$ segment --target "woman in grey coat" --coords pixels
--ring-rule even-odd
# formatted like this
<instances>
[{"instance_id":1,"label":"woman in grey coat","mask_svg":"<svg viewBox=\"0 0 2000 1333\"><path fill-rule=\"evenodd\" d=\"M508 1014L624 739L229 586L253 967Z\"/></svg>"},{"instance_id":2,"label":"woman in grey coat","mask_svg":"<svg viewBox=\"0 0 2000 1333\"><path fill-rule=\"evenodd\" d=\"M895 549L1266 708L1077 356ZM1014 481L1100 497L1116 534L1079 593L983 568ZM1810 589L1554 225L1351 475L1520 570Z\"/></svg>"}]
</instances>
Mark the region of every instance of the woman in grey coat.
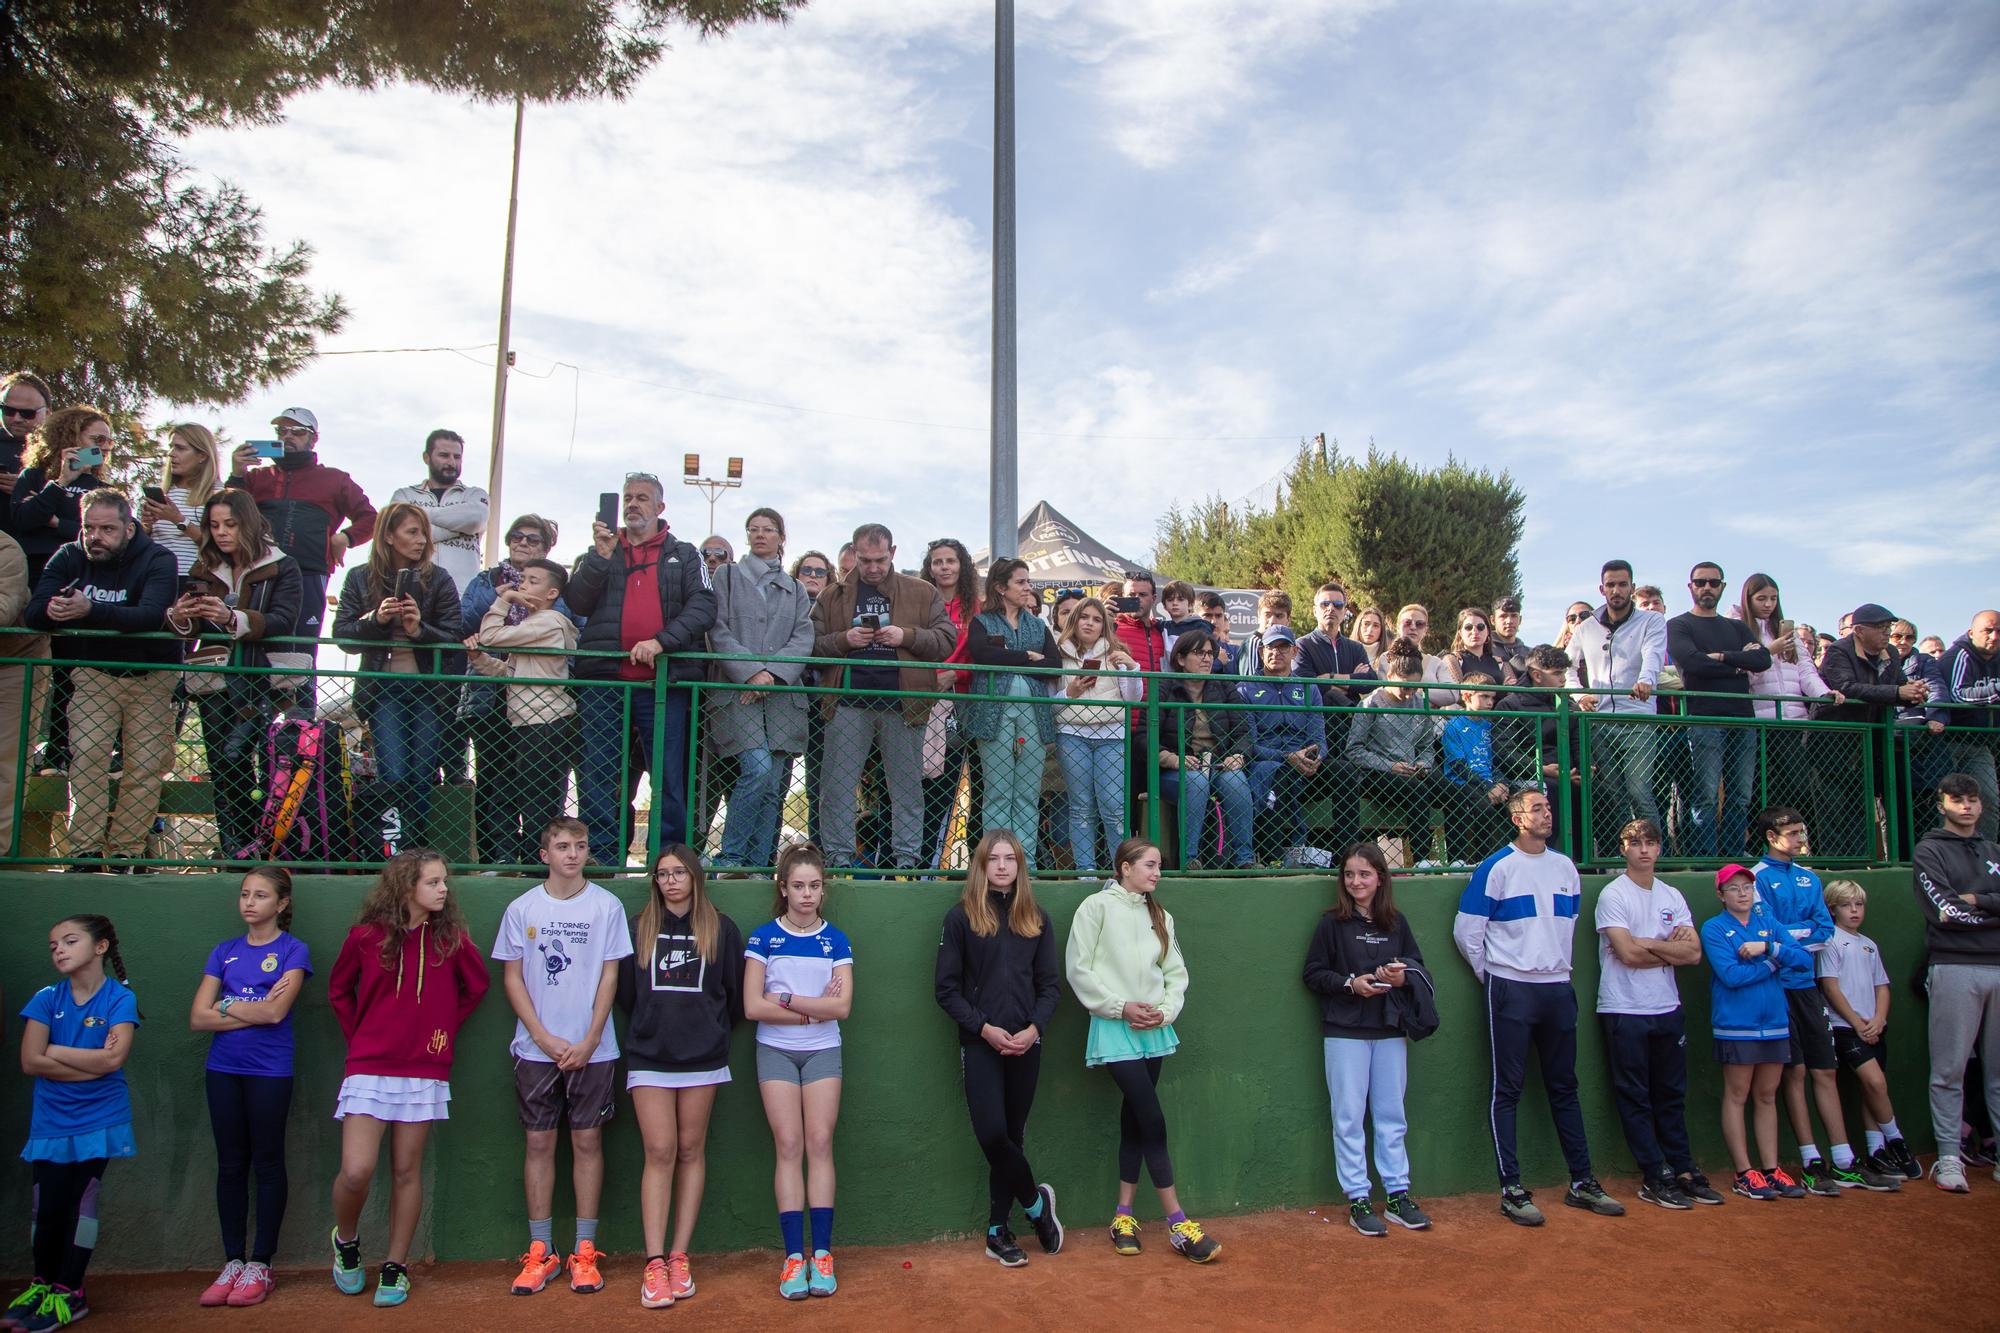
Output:
<instances>
[{"instance_id":1,"label":"woman in grey coat","mask_svg":"<svg viewBox=\"0 0 2000 1333\"><path fill-rule=\"evenodd\" d=\"M709 635L710 651L739 658L715 663L716 679L745 686L798 685L805 668L803 664L763 659L809 657L814 639L809 592L782 569L783 519L775 510L759 507L746 520L747 552L736 562L719 567L713 578L719 613ZM763 866L773 864L791 757L806 750L808 695L786 692L768 693L754 688L705 691L704 729L708 746L720 758L736 758L739 772L729 794L718 866Z\"/></svg>"}]
</instances>

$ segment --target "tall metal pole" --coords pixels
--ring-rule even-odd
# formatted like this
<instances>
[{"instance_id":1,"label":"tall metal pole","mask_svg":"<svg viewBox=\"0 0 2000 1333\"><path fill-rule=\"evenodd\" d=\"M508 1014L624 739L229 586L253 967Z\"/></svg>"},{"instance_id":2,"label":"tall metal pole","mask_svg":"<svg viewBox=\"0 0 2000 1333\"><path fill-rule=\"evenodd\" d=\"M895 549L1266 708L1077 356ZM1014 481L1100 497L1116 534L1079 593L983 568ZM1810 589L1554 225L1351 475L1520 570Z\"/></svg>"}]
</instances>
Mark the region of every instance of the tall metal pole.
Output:
<instances>
[{"instance_id":1,"label":"tall metal pole","mask_svg":"<svg viewBox=\"0 0 2000 1333\"><path fill-rule=\"evenodd\" d=\"M1019 511L1018 503L1015 224L1014 0L996 0L992 302L990 549L994 559L1017 554Z\"/></svg>"},{"instance_id":2,"label":"tall metal pole","mask_svg":"<svg viewBox=\"0 0 2000 1333\"><path fill-rule=\"evenodd\" d=\"M501 512L505 413L508 372L512 359L510 348L511 305L524 111L524 97L516 95L513 142L496 364L488 489L490 505L485 545L485 560L488 567L499 563L506 520Z\"/></svg>"}]
</instances>

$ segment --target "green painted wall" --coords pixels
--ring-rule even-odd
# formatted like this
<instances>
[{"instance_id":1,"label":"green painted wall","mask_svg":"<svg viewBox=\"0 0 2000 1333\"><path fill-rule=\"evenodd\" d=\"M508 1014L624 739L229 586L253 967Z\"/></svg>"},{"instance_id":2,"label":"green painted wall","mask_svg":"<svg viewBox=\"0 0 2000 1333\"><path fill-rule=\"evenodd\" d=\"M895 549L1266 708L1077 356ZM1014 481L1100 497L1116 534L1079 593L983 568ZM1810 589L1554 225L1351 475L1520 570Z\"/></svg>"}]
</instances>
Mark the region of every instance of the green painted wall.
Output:
<instances>
[{"instance_id":1,"label":"green painted wall","mask_svg":"<svg viewBox=\"0 0 2000 1333\"><path fill-rule=\"evenodd\" d=\"M1330 891L1326 879L1170 883L1161 896L1177 919L1192 978L1180 1049L1161 1083L1183 1197L1197 1216L1321 1201L1335 1195L1315 1002L1297 980L1305 947ZM234 878L0 875L18 926L0 941L9 1044L18 1040L20 1004L49 979L44 932L66 911L105 911L119 924L127 962L147 1017L130 1064L141 1155L109 1170L101 1262L109 1270L204 1268L216 1262L212 1144L202 1087L203 1038L184 1021L208 949L236 929ZM837 1140L841 1239L859 1244L971 1234L983 1217L986 1170L969 1132L956 1071L954 1030L930 998L939 919L956 894L948 884L835 886L828 912L856 941L858 1003L847 1028L845 1103ZM506 1049L512 1023L495 971L495 989L460 1037L451 1121L433 1132L426 1214L417 1249L448 1258L500 1258L523 1248L520 1143ZM1489 1064L1477 988L1449 941L1461 879L1401 881L1397 893L1438 976L1443 1028L1412 1051L1410 1146L1419 1195L1491 1189L1494 1175L1486 1113ZM310 944L320 975L296 1009L301 1071L290 1124L291 1204L281 1262L321 1260L339 1135L331 1117L343 1050L321 984L365 888L361 877L301 879L294 930ZM1118 1100L1107 1077L1082 1068L1083 1014L1067 1000L1050 1029L1029 1148L1039 1173L1057 1184L1073 1224L1095 1225L1113 1197ZM731 1083L717 1100L698 1247L719 1250L774 1244L769 1137L751 1076L751 1030L738 1030ZM1882 943L1897 988L1890 1023L1895 1104L1914 1148L1928 1148L1922 1013L1905 986L1922 943L1906 870L1861 873L1877 904L1866 929ZM1706 971L1681 971L1690 1028L1690 1119L1700 1157L1713 1174L1724 1174L1717 1115L1720 1075L1708 1056ZM611 1167L601 1240L612 1251L636 1250L639 1142L627 1101L606 1140ZM1608 1093L1597 1027L1585 1024L1579 1060L1593 1152L1604 1174L1631 1172ZM1534 1080L1522 1112L1522 1158L1530 1184L1559 1181L1562 1167ZM483 949L521 881L467 878L456 881ZM721 883L716 899L747 930L767 918L768 884ZM31 1080L15 1076L0 1086L0 1143L26 1139ZM0 1256L26 1253L25 1208L0 1209ZM1587 914L1579 932L1578 986L1588 1009L1597 971ZM1066 883L1042 891L1061 935L1085 888ZM1676 875L1701 920L1716 909L1703 875ZM364 1224L364 1241L380 1241L387 1175ZM26 1198L28 1167L10 1158L8 1198ZM568 1239L567 1167L558 1195L559 1237ZM635 880L613 884L629 907L641 899Z\"/></svg>"}]
</instances>

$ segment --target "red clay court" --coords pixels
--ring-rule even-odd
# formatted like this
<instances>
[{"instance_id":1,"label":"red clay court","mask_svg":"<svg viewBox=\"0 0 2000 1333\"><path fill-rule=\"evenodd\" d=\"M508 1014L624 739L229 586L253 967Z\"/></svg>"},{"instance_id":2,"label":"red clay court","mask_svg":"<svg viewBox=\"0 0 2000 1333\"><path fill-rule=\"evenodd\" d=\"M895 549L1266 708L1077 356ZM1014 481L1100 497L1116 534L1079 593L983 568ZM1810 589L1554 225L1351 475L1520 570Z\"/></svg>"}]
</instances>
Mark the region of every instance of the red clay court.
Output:
<instances>
[{"instance_id":1,"label":"red clay court","mask_svg":"<svg viewBox=\"0 0 2000 1333\"><path fill-rule=\"evenodd\" d=\"M1619 1326L1876 1329L1890 1320L1905 1327L2000 1328L2000 1306L1990 1281L1994 1240L2000 1236L2000 1186L1980 1170L1970 1196L1944 1196L1925 1180L1894 1194L1756 1203L1732 1197L1726 1205L1675 1214L1637 1203L1633 1179L1608 1184L1632 1211L1623 1219L1601 1219L1561 1206L1558 1190L1537 1191L1550 1221L1534 1232L1511 1226L1485 1194L1424 1201L1437 1227L1368 1241L1347 1228L1343 1209L1291 1210L1211 1219L1224 1253L1204 1268L1170 1252L1162 1223L1147 1218L1141 1257L1113 1255L1099 1217L1071 1199L1062 1212L1070 1235L1061 1256L1044 1257L1029 1239L1030 1266L1002 1271L973 1240L839 1250L839 1295L791 1304L777 1297L778 1258L770 1251L695 1257L696 1297L669 1309L648 1312L637 1304L640 1262L627 1254L607 1258L605 1292L583 1297L557 1285L530 1299L509 1296L510 1264L452 1263L417 1267L411 1301L400 1310L375 1310L365 1298L337 1295L324 1268L284 1274L272 1302L253 1310L201 1310L194 1301L211 1274L104 1276L92 1282L93 1328L225 1328L231 1333L328 1333L398 1326L489 1331L521 1320L558 1328L580 1318L592 1329L954 1329L980 1326L1121 1329L1161 1327L1399 1330L1564 1326L1611 1314Z\"/></svg>"}]
</instances>

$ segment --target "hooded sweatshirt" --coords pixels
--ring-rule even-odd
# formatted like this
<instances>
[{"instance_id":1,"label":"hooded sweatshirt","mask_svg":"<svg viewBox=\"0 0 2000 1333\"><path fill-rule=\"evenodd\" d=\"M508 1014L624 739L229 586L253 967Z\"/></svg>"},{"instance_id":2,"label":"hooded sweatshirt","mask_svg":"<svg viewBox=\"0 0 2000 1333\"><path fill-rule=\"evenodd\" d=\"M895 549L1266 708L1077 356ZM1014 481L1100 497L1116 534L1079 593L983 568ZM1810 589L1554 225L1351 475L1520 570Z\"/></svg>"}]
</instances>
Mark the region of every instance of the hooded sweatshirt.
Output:
<instances>
[{"instance_id":1,"label":"hooded sweatshirt","mask_svg":"<svg viewBox=\"0 0 2000 1333\"><path fill-rule=\"evenodd\" d=\"M455 1039L460 1026L482 999L490 984L485 959L468 936L448 957L440 954L429 922L414 929L402 929L395 966L384 966L381 955L385 927L361 923L349 931L328 979L328 999L348 1044L344 1074L449 1079L455 1051Z\"/></svg>"},{"instance_id":2,"label":"hooded sweatshirt","mask_svg":"<svg viewBox=\"0 0 2000 1333\"><path fill-rule=\"evenodd\" d=\"M1944 685L1946 698L1941 701L1934 696L1932 701L1981 705L1976 707L1934 708L1929 713L1930 719L1941 721L1948 727L1992 728L2000 722L2000 666L2000 650L1984 658L1975 650L1968 635L1961 635L1946 651L1938 665L1938 677Z\"/></svg>"},{"instance_id":3,"label":"hooded sweatshirt","mask_svg":"<svg viewBox=\"0 0 2000 1333\"><path fill-rule=\"evenodd\" d=\"M1965 837L1940 827L1926 834L1917 844L1913 858L1915 895L1926 920L1926 938L1931 962L2000 967L2000 845L1982 837ZM1976 903L1967 905L1959 895L1973 893Z\"/></svg>"},{"instance_id":4,"label":"hooded sweatshirt","mask_svg":"<svg viewBox=\"0 0 2000 1333\"><path fill-rule=\"evenodd\" d=\"M166 610L175 599L178 571L173 554L144 534L135 532L118 554L105 562L89 560L80 541L59 548L43 569L26 610L25 623L33 629L57 632L55 655L58 659L133 663L130 669L111 669L112 674L137 674L147 664L179 662L181 645L170 637L135 637L164 631ZM54 622L48 615L48 603L74 582L92 607L81 621ZM65 635L61 631L78 629L119 631L118 635Z\"/></svg>"},{"instance_id":5,"label":"hooded sweatshirt","mask_svg":"<svg viewBox=\"0 0 2000 1333\"><path fill-rule=\"evenodd\" d=\"M619 961L617 1005L628 1016L622 1049L630 1070L665 1073L708 1072L728 1066L731 1030L742 1018L743 934L730 916L719 913L714 961L705 961L698 951L690 917L676 915L663 907L653 940L638 938L638 916L631 918L634 952Z\"/></svg>"},{"instance_id":6,"label":"hooded sweatshirt","mask_svg":"<svg viewBox=\"0 0 2000 1333\"><path fill-rule=\"evenodd\" d=\"M1160 942L1151 925L1146 896L1109 881L1102 890L1084 899L1074 913L1066 948L1065 974L1077 999L1092 1015L1114 1021L1123 1017L1123 1007L1129 1000L1158 1007L1169 1025L1177 1020L1185 1001L1188 976L1171 915L1166 916L1168 945L1162 960Z\"/></svg>"}]
</instances>

